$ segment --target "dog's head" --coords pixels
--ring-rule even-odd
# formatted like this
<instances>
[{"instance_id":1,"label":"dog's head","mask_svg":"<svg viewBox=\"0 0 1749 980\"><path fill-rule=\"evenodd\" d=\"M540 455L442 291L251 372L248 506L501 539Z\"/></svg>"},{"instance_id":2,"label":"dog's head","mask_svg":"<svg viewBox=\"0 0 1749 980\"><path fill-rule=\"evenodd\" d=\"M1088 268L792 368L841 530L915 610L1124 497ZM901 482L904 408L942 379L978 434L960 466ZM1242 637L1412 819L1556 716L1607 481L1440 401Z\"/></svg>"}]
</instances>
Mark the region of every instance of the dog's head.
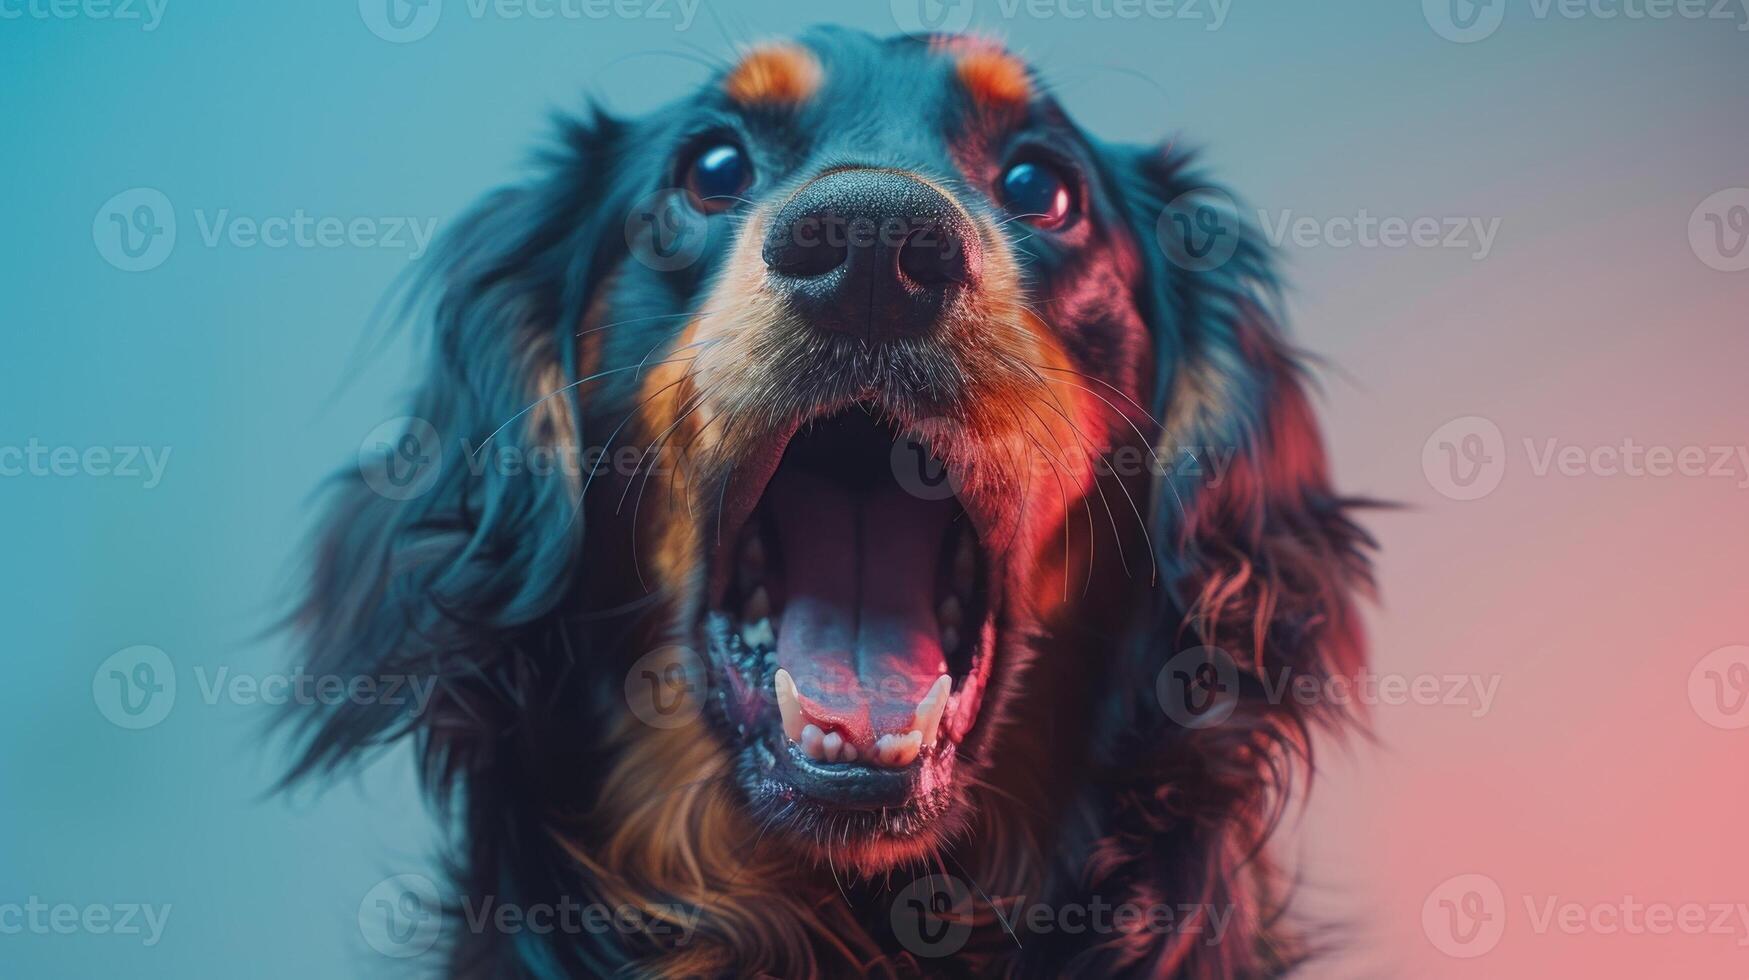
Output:
<instances>
[{"instance_id":1,"label":"dog's head","mask_svg":"<svg viewBox=\"0 0 1749 980\"><path fill-rule=\"evenodd\" d=\"M1364 576L1357 533L1330 492L1295 364L1266 315L1272 284L1261 249L1180 154L1110 146L1083 134L1018 58L988 42L821 33L753 49L690 98L645 118L572 124L543 181L493 197L450 237L438 277L436 366L414 409L445 441L418 496L349 491L321 554L311 611L317 655L355 670L437 673L440 693L422 718L345 704L320 719L304 766L320 767L375 737L417 730L434 777L532 812L513 818L475 806L470 833L494 840L496 862L569 813L571 854L602 883L729 891L711 861L759 862L756 845L867 873L940 854L1002 807L1022 808L1034 839L1075 801L1102 811L1079 845L1104 874L1146 875L1168 855L1106 853L1121 818L1145 837L1216 812L1253 831L1277 773L1271 749L1304 735L1302 707L1263 699L1255 680L1276 667L1315 675L1347 665L1357 648L1346 591ZM1221 726L1204 726L1161 703L1161 666L1182 647L1220 646L1234 675ZM1245 853L1239 833L1165 875L1212 878ZM666 680L689 693L697 724L670 727L635 702L667 702Z\"/></svg>"}]
</instances>

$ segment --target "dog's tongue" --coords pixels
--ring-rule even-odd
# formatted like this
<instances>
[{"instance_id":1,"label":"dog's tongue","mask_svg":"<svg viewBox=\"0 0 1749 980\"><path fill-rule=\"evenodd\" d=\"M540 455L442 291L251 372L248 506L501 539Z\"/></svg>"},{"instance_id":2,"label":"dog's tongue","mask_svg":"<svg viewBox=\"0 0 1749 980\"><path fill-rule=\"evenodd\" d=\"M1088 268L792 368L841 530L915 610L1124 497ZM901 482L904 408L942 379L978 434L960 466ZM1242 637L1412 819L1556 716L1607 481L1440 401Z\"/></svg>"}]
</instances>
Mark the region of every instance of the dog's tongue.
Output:
<instances>
[{"instance_id":1,"label":"dog's tongue","mask_svg":"<svg viewBox=\"0 0 1749 980\"><path fill-rule=\"evenodd\" d=\"M773 479L767 493L772 503L783 555L785 597L776 650L778 664L793 676L805 716L838 729L849 742L867 747L878 735L910 731L916 706L946 669L934 608L937 556L954 509L950 501L923 501L888 481L866 489L847 489L814 476L784 468Z\"/></svg>"}]
</instances>

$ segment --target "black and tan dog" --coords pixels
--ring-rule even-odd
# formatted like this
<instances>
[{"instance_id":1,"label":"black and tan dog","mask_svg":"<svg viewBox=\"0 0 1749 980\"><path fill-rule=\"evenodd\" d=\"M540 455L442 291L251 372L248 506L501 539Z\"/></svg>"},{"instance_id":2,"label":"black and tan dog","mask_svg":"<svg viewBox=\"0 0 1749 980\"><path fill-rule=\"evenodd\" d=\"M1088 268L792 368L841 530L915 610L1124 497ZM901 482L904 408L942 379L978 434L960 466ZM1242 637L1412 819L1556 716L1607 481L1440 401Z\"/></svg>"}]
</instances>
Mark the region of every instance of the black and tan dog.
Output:
<instances>
[{"instance_id":1,"label":"black and tan dog","mask_svg":"<svg viewBox=\"0 0 1749 980\"><path fill-rule=\"evenodd\" d=\"M1284 918L1284 891L1262 851L1316 723L1336 713L1268 697L1276 681L1353 670L1362 651L1350 594L1367 586L1366 540L1332 491L1298 363L1269 317L1274 284L1263 249L1178 153L1099 143L1072 124L1025 65L994 44L966 38L893 39L829 30L752 50L693 96L643 119L569 122L541 180L492 195L449 238L433 278L434 362L411 410L442 437L422 493L376 493L370 471L345 482L327 525L303 622L316 669L437 678L436 697L420 716L351 701L304 718L300 778L405 734L416 738L430 791L455 819L455 896L527 908L570 900L638 911L635 930L451 930L450 969L457 976L824 974L913 972L1251 977L1283 973L1305 952ZM970 896L918 904L913 881L931 873ZM906 934L912 910L938 917L956 933ZM579 461L579 466L503 466L511 458Z\"/></svg>"}]
</instances>

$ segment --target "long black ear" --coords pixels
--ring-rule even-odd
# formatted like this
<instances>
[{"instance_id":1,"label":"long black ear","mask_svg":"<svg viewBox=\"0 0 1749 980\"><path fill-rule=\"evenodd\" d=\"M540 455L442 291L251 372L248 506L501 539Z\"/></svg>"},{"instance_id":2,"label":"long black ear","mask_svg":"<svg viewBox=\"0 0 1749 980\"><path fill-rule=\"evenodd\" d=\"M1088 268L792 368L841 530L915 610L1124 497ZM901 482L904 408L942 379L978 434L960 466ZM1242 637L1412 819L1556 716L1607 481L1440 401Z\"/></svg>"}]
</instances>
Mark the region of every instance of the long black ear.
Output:
<instances>
[{"instance_id":1,"label":"long black ear","mask_svg":"<svg viewBox=\"0 0 1749 980\"><path fill-rule=\"evenodd\" d=\"M1162 585L1140 603L1148 612L1127 652L1103 733L1103 746L1116 773L1115 823L1096 846L1093 865L1105 886L1235 914L1219 942L1182 930L1163 943L1140 937L1124 953L1134 961L1167 966L1172 975L1212 977L1271 975L1296 958L1295 943L1273 924L1283 900L1262 846L1278 821L1294 775L1309 765L1311 729L1320 722L1342 725L1341 708L1289 693L1361 667L1365 649L1353 597L1370 590L1369 539L1348 514L1354 504L1332 491L1302 363L1277 326L1277 283L1267 246L1231 196L1193 171L1188 155L1156 150L1118 153L1114 174L1140 247L1144 287L1139 298L1159 355L1153 408L1162 428L1151 505Z\"/></svg>"},{"instance_id":2,"label":"long black ear","mask_svg":"<svg viewBox=\"0 0 1749 980\"><path fill-rule=\"evenodd\" d=\"M289 718L299 751L286 782L341 765L361 752L414 732L418 738L429 788L441 798L457 775L473 771L519 716L503 707L537 695L556 663L544 648L563 644L550 617L575 577L583 530L575 474L564 467L500 466L491 462L503 453L522 461L558 458L581 443L581 408L576 393L575 332L608 257L597 243L618 238L604 201L620 124L597 113L591 122L566 124L558 150L544 160L544 178L488 196L446 234L408 309L429 325L429 365L407 411L411 419L384 430L381 453L361 452L359 465L337 476L319 540L308 595L295 619L310 673L373 678L385 685L406 677L400 697L322 698Z\"/></svg>"}]
</instances>

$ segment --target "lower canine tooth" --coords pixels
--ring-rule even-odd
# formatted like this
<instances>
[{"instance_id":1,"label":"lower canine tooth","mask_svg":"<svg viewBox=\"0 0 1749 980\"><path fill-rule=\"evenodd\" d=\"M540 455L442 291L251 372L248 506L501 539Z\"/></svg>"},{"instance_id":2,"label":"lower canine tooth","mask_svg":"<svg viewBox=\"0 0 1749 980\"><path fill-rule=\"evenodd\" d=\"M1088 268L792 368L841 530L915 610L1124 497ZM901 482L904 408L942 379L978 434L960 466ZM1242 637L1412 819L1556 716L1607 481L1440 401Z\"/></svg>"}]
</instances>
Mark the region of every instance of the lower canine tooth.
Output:
<instances>
[{"instance_id":1,"label":"lower canine tooth","mask_svg":"<svg viewBox=\"0 0 1749 980\"><path fill-rule=\"evenodd\" d=\"M799 697L795 683L788 671L780 668L775 673L774 684L777 702L785 735L792 741L798 741L802 738L803 726Z\"/></svg>"}]
</instances>

